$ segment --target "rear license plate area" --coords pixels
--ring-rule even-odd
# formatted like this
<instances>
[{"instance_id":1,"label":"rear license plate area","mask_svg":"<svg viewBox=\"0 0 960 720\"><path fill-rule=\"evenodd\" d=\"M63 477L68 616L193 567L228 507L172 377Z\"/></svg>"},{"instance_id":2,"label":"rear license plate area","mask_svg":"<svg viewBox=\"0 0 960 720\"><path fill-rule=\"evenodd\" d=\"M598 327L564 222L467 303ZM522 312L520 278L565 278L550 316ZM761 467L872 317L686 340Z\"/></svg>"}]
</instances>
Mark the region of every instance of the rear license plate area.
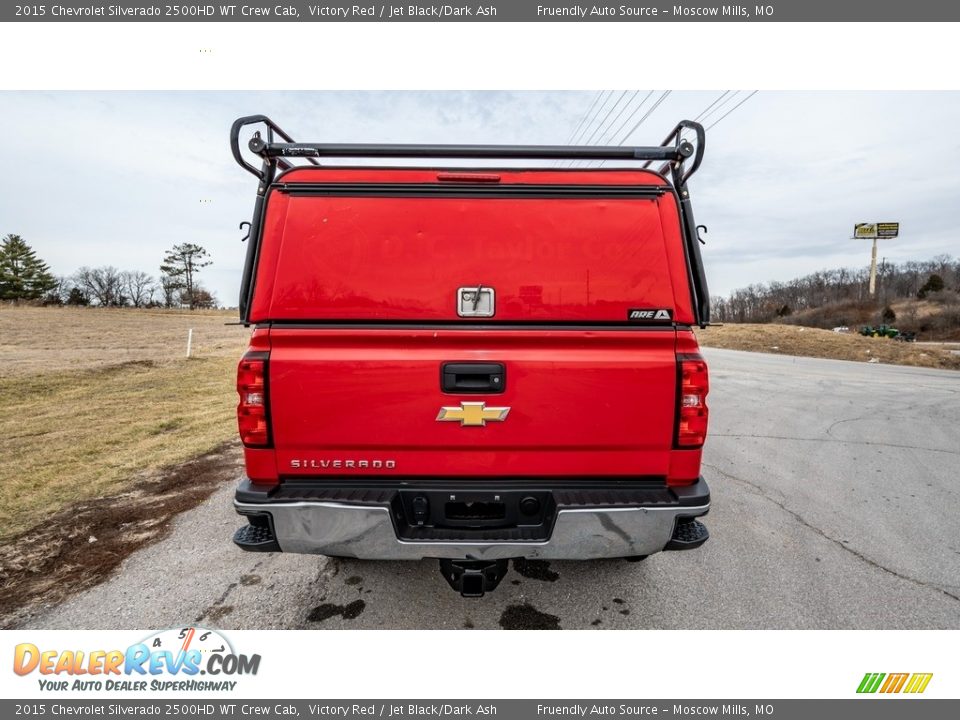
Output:
<instances>
[{"instance_id":1,"label":"rear license plate area","mask_svg":"<svg viewBox=\"0 0 960 720\"><path fill-rule=\"evenodd\" d=\"M444 508L444 516L446 520L452 521L482 522L504 520L506 516L506 504L501 502L467 501L447 502Z\"/></svg>"},{"instance_id":2,"label":"rear license plate area","mask_svg":"<svg viewBox=\"0 0 960 720\"><path fill-rule=\"evenodd\" d=\"M403 489L398 494L398 501L395 505L399 519L406 525L415 527L484 529L489 528L524 528L546 526L552 519L555 504L551 492L540 490L527 491L519 490L478 490L438 489Z\"/></svg>"}]
</instances>

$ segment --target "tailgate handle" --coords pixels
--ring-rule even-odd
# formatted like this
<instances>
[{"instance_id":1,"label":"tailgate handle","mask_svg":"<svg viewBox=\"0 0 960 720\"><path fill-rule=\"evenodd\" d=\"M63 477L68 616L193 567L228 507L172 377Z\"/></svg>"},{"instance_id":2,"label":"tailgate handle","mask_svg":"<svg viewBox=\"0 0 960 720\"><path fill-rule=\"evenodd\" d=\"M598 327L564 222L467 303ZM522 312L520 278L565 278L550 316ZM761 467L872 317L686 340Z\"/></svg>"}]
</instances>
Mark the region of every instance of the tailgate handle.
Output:
<instances>
[{"instance_id":1,"label":"tailgate handle","mask_svg":"<svg viewBox=\"0 0 960 720\"><path fill-rule=\"evenodd\" d=\"M441 387L444 393L500 393L504 391L506 383L505 376L505 366L501 363L444 363L441 368Z\"/></svg>"}]
</instances>

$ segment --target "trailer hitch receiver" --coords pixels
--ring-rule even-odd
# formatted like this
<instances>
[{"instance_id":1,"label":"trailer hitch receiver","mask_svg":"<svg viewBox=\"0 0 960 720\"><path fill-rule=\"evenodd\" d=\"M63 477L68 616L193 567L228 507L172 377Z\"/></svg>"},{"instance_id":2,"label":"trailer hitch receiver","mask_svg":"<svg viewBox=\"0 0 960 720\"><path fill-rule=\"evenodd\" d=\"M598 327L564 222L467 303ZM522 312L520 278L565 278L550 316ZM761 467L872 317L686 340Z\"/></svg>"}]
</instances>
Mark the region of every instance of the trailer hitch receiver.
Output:
<instances>
[{"instance_id":1,"label":"trailer hitch receiver","mask_svg":"<svg viewBox=\"0 0 960 720\"><path fill-rule=\"evenodd\" d=\"M453 589L458 592L464 597L481 597L487 592L494 590L508 571L508 559L486 561L466 560L440 559L440 570L444 577Z\"/></svg>"}]
</instances>

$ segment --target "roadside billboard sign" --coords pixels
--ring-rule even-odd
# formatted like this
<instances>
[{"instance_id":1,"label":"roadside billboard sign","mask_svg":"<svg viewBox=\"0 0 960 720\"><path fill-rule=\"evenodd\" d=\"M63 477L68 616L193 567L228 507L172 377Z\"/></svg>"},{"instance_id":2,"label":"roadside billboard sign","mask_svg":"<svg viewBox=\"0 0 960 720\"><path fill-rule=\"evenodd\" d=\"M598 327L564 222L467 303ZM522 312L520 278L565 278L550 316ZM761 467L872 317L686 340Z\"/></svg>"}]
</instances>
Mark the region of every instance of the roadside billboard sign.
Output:
<instances>
[{"instance_id":1,"label":"roadside billboard sign","mask_svg":"<svg viewBox=\"0 0 960 720\"><path fill-rule=\"evenodd\" d=\"M899 222L881 222L879 223L857 223L854 227L854 239L888 239L898 237L899 229Z\"/></svg>"},{"instance_id":2,"label":"roadside billboard sign","mask_svg":"<svg viewBox=\"0 0 960 720\"><path fill-rule=\"evenodd\" d=\"M881 223L876 223L877 238L881 239L897 238L899 231L899 222L883 222Z\"/></svg>"}]
</instances>

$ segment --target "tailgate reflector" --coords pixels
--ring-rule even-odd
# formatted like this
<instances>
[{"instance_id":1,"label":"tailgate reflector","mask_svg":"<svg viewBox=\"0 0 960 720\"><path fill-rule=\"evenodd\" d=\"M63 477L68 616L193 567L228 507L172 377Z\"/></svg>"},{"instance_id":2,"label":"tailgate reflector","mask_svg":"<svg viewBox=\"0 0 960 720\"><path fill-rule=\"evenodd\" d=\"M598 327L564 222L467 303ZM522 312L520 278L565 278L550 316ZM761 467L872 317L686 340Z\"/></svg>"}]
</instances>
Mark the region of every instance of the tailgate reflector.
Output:
<instances>
[{"instance_id":1,"label":"tailgate reflector","mask_svg":"<svg viewBox=\"0 0 960 720\"><path fill-rule=\"evenodd\" d=\"M703 445L706 437L708 420L708 408L706 404L706 397L709 391L708 372L706 362L700 355L678 355L678 366L679 384L678 397L679 401L676 437L676 447L697 448Z\"/></svg>"},{"instance_id":2,"label":"tailgate reflector","mask_svg":"<svg viewBox=\"0 0 960 720\"><path fill-rule=\"evenodd\" d=\"M247 353L239 363L237 377L237 390L240 399L237 410L239 433L244 445L248 447L270 447L270 434L268 417L267 370L268 353L253 351Z\"/></svg>"}]
</instances>

